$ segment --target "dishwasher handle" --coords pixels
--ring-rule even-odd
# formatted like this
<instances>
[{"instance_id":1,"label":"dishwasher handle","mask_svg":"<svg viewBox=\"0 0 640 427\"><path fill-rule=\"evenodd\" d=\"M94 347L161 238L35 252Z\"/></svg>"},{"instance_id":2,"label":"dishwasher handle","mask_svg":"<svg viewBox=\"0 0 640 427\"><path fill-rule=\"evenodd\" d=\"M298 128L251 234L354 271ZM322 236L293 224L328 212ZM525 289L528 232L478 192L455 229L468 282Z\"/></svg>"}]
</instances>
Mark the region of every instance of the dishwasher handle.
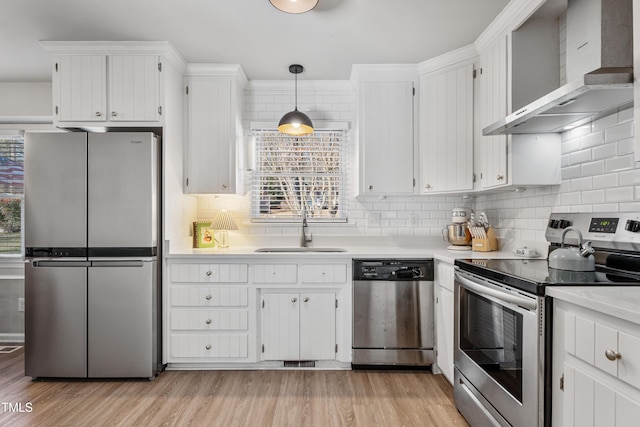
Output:
<instances>
[{"instance_id":1,"label":"dishwasher handle","mask_svg":"<svg viewBox=\"0 0 640 427\"><path fill-rule=\"evenodd\" d=\"M535 300L511 293L493 288L467 278L456 272L455 275L455 280L460 283L461 286L481 295L493 297L506 302L511 303L532 311L537 309L537 303Z\"/></svg>"}]
</instances>

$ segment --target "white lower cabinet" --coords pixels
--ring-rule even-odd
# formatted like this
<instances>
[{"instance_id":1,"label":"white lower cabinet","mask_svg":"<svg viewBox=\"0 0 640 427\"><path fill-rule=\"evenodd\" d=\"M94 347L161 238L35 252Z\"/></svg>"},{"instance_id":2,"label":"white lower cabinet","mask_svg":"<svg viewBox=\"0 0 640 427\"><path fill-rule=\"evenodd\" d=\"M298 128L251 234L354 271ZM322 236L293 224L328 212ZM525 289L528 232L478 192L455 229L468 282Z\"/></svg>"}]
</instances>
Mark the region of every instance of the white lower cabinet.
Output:
<instances>
[{"instance_id":1,"label":"white lower cabinet","mask_svg":"<svg viewBox=\"0 0 640 427\"><path fill-rule=\"evenodd\" d=\"M192 258L168 259L167 276L164 359L170 369L210 369L231 368L235 369L280 368L283 361L316 361L318 367L349 368L351 360L351 262L343 258L320 262L269 258L269 262L251 256L221 262L212 257L197 257Z\"/></svg>"},{"instance_id":2,"label":"white lower cabinet","mask_svg":"<svg viewBox=\"0 0 640 427\"><path fill-rule=\"evenodd\" d=\"M454 265L440 260L436 260L435 265L435 270L436 324L436 362L437 366L450 383L453 384L454 366Z\"/></svg>"},{"instance_id":3,"label":"white lower cabinet","mask_svg":"<svg viewBox=\"0 0 640 427\"><path fill-rule=\"evenodd\" d=\"M640 425L640 330L640 326L610 315L558 300L554 303L553 374L553 425L572 426L601 426L628 427Z\"/></svg>"},{"instance_id":4,"label":"white lower cabinet","mask_svg":"<svg viewBox=\"0 0 640 427\"><path fill-rule=\"evenodd\" d=\"M256 305L251 301L248 283L248 263L220 263L186 262L169 263L168 317L167 354L166 360L170 363L214 363L218 362L245 363L253 361L250 352L250 338L255 329L251 307Z\"/></svg>"},{"instance_id":5,"label":"white lower cabinet","mask_svg":"<svg viewBox=\"0 0 640 427\"><path fill-rule=\"evenodd\" d=\"M312 293L263 293L262 298L262 360L271 360L298 361L305 360L330 360L335 359L337 350L336 345L336 293L326 293L314 292Z\"/></svg>"}]
</instances>

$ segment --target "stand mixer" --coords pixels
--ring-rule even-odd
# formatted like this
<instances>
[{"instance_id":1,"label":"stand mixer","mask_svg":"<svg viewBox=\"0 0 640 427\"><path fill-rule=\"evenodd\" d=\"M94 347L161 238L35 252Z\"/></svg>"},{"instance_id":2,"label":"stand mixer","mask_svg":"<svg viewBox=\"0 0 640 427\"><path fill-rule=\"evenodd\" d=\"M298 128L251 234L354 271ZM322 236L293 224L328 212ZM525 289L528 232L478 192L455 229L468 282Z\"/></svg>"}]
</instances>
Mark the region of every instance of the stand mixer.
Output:
<instances>
[{"instance_id":1,"label":"stand mixer","mask_svg":"<svg viewBox=\"0 0 640 427\"><path fill-rule=\"evenodd\" d=\"M473 249L470 244L472 239L468 226L470 208L454 208L452 212L452 223L450 224L442 230L443 234L443 239L446 239L450 244L447 249L452 250L458 250L465 251Z\"/></svg>"}]
</instances>

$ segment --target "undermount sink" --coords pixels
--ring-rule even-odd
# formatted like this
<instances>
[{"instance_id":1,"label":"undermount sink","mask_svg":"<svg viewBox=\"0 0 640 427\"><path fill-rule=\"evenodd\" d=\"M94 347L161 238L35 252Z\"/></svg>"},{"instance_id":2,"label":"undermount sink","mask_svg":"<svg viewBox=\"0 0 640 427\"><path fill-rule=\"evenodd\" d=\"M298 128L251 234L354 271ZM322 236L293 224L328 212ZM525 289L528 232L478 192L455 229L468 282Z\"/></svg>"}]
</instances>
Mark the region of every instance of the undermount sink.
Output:
<instances>
[{"instance_id":1,"label":"undermount sink","mask_svg":"<svg viewBox=\"0 0 640 427\"><path fill-rule=\"evenodd\" d=\"M259 248L254 251L256 252L346 252L346 249L340 248L318 247L268 247L264 248Z\"/></svg>"}]
</instances>

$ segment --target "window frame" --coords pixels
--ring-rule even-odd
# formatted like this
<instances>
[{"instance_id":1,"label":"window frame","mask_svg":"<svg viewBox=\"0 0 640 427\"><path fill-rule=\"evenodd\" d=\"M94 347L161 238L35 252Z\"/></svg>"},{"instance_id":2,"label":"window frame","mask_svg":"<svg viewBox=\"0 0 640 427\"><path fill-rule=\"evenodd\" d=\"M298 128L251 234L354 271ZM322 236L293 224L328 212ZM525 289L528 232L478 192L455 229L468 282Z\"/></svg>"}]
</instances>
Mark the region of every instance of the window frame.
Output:
<instances>
[{"instance_id":1,"label":"window frame","mask_svg":"<svg viewBox=\"0 0 640 427\"><path fill-rule=\"evenodd\" d=\"M339 153L340 172L335 175L317 175L321 177L335 176L339 183L336 191L339 209L337 217L325 216L319 217L306 214L308 222L321 223L348 223L349 167L348 159L349 149L349 128L347 123L334 123L330 126L315 129L313 134L305 136L292 136L279 133L274 125L257 125L252 123L251 130L254 145L252 149L255 163L251 173L250 219L251 223L298 223L302 218L301 214L282 216L264 216L260 213L261 199L257 193L259 184L255 181L265 176L264 171L260 167L260 160L263 155L260 151L261 145L260 136L280 136L284 138L291 138L297 141L307 138L312 138L322 134L334 133L339 135L340 148ZM307 174L300 174L307 177L312 176Z\"/></svg>"},{"instance_id":2,"label":"window frame","mask_svg":"<svg viewBox=\"0 0 640 427\"><path fill-rule=\"evenodd\" d=\"M20 200L20 251L13 253L0 253L0 260L5 259L7 260L14 259L24 258L25 252L25 217L24 219L25 211L24 175L23 175L23 186L22 193L16 193L0 192L0 200L7 199L15 199ZM22 153L23 157L22 170L24 174L24 153L25 133L23 130L7 129L0 127L0 139L9 138L16 138L22 141L23 150Z\"/></svg>"}]
</instances>

